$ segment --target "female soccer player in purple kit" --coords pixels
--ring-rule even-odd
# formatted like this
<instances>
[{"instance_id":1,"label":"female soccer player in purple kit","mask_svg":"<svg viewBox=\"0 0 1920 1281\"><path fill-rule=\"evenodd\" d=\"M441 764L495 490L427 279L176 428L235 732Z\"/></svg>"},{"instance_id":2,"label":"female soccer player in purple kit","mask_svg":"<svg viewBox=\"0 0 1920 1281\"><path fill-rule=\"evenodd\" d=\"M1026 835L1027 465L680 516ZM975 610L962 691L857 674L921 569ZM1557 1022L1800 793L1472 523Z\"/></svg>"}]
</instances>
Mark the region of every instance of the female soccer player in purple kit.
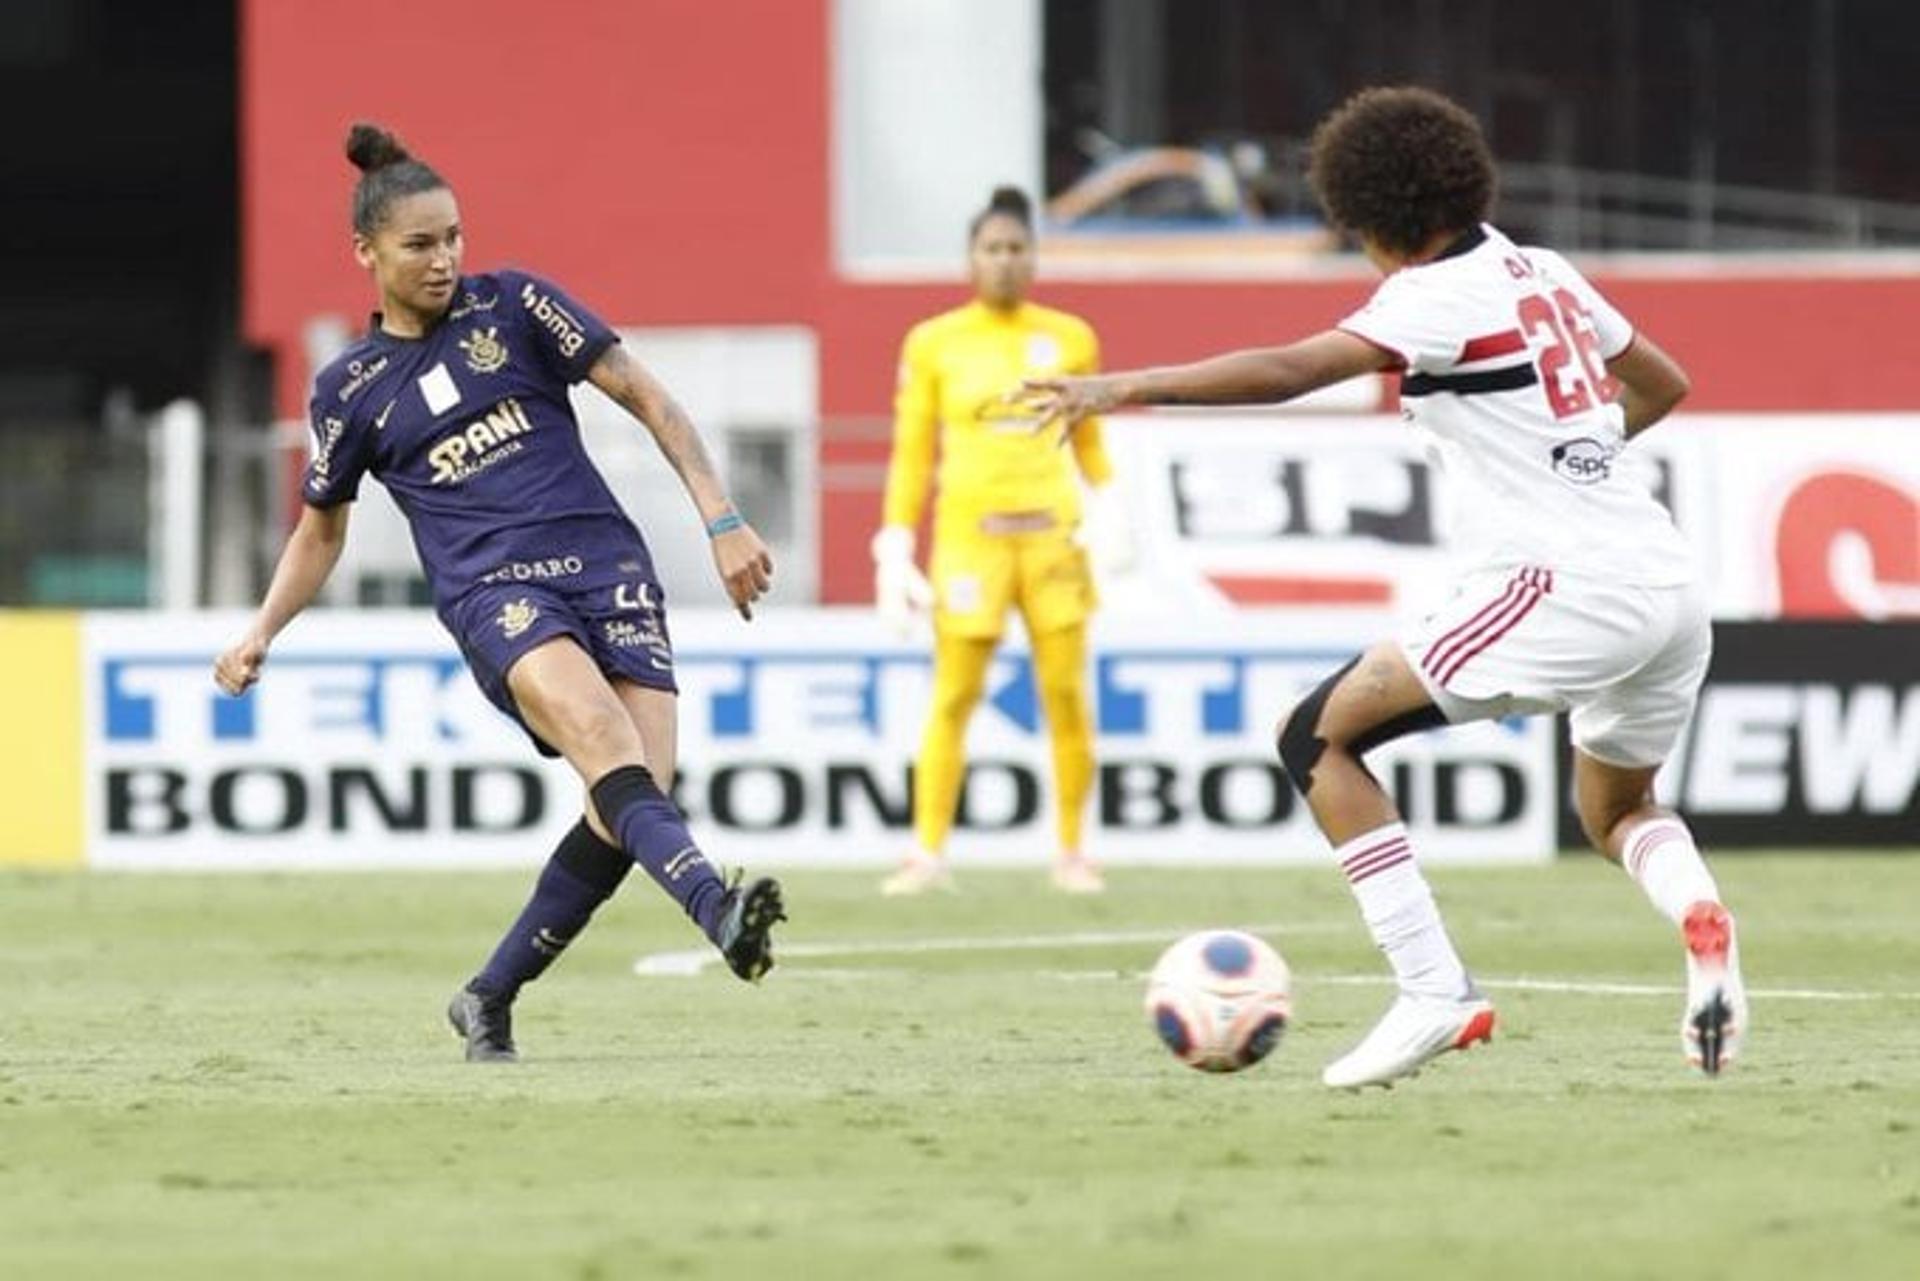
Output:
<instances>
[{"instance_id":1,"label":"female soccer player in purple kit","mask_svg":"<svg viewBox=\"0 0 1920 1281\"><path fill-rule=\"evenodd\" d=\"M1554 251L1516 245L1486 221L1497 183L1493 161L1474 118L1447 98L1415 87L1361 91L1316 130L1308 175L1331 221L1353 237L1386 278L1366 305L1332 328L1282 347L1239 351L1184 365L1082 378L1031 379L1023 396L1049 421L1072 421L1131 405L1272 403L1362 374L1399 370L1403 417L1425 436L1455 495L1452 541L1465 567L1449 603L1329 676L1280 722L1278 755L1331 843L1372 935L1394 970L1399 995L1373 1030L1322 1074L1328 1086L1390 1085L1442 1054L1489 1038L1496 1016L1456 953L1392 799L1363 764L1369 750L1406 733L1507 715L1569 710L1578 816L1595 849L1622 866L1681 935L1688 979L1680 1036L1684 1056L1712 1076L1738 1057L1750 1022L1732 917L1683 819L1655 802L1652 780L1691 712L1712 649L1707 604L1680 533L1649 492L1619 464L1630 439L1662 419L1689 390L1684 371Z\"/></svg>"},{"instance_id":2,"label":"female soccer player in purple kit","mask_svg":"<svg viewBox=\"0 0 1920 1281\"><path fill-rule=\"evenodd\" d=\"M694 425L668 392L599 320L552 284L517 270L461 275L462 230L454 195L444 180L380 127L355 124L346 155L361 172L352 204L354 257L371 273L381 304L367 333L317 375L311 409L315 448L304 481L305 505L251 628L215 662L215 681L236 696L258 680L273 639L314 597L339 559L360 477L369 472L384 483L407 518L439 613L488 699L527 730L542 754L563 756L588 786L586 813L554 850L526 907L481 970L455 994L447 1014L471 1061L514 1060L510 1009L522 986L547 969L638 862L681 906L742 978L755 982L773 966L770 931L785 915L780 886L768 876L728 886L699 851L669 794L676 765L676 686L661 589L646 544L586 454L568 398L569 385L587 379L646 425L687 488L706 525L717 570L742 617L769 588L773 562L763 542L732 506Z\"/></svg>"}]
</instances>

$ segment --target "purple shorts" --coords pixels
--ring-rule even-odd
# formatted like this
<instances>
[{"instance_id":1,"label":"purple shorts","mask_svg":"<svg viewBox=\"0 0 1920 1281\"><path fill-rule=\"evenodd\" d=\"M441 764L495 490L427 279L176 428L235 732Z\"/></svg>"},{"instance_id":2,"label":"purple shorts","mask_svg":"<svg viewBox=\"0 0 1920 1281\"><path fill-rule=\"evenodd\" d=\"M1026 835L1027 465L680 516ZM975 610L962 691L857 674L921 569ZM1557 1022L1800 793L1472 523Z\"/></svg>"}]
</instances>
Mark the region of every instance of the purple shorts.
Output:
<instances>
[{"instance_id":1,"label":"purple shorts","mask_svg":"<svg viewBox=\"0 0 1920 1281\"><path fill-rule=\"evenodd\" d=\"M442 614L483 693L497 708L521 725L543 755L556 757L559 753L532 731L520 715L506 681L509 670L519 658L538 645L561 635L573 638L609 679L621 678L651 688L677 693L662 590L651 578L635 576L616 582L593 586L566 587L552 582L484 584L466 593Z\"/></svg>"}]
</instances>

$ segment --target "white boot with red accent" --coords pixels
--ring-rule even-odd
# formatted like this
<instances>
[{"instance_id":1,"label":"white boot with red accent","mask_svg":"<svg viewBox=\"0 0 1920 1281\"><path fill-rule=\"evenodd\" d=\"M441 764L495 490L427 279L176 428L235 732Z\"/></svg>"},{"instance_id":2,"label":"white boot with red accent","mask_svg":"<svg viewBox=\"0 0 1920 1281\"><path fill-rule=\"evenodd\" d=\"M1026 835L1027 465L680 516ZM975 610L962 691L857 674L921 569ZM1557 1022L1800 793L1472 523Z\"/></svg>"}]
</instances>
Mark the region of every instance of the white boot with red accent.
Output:
<instances>
[{"instance_id":1,"label":"white boot with red accent","mask_svg":"<svg viewBox=\"0 0 1920 1281\"><path fill-rule=\"evenodd\" d=\"M1391 1086L1394 1081L1416 1075L1425 1064L1444 1053L1467 1048L1479 1042L1490 1041L1495 1022L1494 1006L1471 988L1467 997L1452 999L1403 992L1369 1034L1355 1048L1323 1070L1323 1084L1335 1088L1358 1088L1370 1085Z\"/></svg>"},{"instance_id":2,"label":"white boot with red accent","mask_svg":"<svg viewBox=\"0 0 1920 1281\"><path fill-rule=\"evenodd\" d=\"M1716 1076L1739 1057L1749 1022L1747 998L1740 972L1734 917L1720 903L1702 900L1689 907L1680 926L1687 953L1688 998L1680 1026L1683 1050L1688 1061L1708 1076Z\"/></svg>"}]
</instances>

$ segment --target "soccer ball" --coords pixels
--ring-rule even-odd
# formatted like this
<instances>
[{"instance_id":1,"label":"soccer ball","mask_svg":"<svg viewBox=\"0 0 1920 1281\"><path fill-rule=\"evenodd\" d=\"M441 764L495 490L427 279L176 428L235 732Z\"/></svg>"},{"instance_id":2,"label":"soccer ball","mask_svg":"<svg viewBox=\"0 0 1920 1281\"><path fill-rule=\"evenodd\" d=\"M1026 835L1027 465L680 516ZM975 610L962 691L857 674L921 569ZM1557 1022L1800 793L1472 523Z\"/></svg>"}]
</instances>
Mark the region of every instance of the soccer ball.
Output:
<instances>
[{"instance_id":1,"label":"soccer ball","mask_svg":"<svg viewBox=\"0 0 1920 1281\"><path fill-rule=\"evenodd\" d=\"M1215 930L1188 935L1165 950L1152 970L1144 1005L1153 1028L1174 1056L1193 1068L1211 1072L1234 1072L1262 1060L1277 1046L1291 1016L1290 970L1278 953L1260 938L1238 930Z\"/></svg>"}]
</instances>

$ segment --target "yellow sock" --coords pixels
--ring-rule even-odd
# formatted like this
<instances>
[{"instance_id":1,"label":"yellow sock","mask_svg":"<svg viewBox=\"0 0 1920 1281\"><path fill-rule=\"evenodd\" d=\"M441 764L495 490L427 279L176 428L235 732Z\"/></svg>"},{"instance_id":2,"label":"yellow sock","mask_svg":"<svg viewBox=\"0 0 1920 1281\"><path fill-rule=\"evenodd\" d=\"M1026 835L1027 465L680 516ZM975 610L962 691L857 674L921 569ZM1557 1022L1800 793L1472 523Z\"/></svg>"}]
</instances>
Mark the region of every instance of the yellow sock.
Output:
<instances>
[{"instance_id":1,"label":"yellow sock","mask_svg":"<svg viewBox=\"0 0 1920 1281\"><path fill-rule=\"evenodd\" d=\"M1072 626L1041 633L1032 638L1036 679L1051 741L1056 790L1058 826L1061 853L1080 854L1084 811L1094 777L1093 720L1087 685L1085 626Z\"/></svg>"},{"instance_id":2,"label":"yellow sock","mask_svg":"<svg viewBox=\"0 0 1920 1281\"><path fill-rule=\"evenodd\" d=\"M970 716L982 693L985 677L998 643L997 638L954 637L942 635L935 639L933 694L916 767L914 798L914 827L920 848L932 854L942 850L955 819L965 763L965 733Z\"/></svg>"}]
</instances>

